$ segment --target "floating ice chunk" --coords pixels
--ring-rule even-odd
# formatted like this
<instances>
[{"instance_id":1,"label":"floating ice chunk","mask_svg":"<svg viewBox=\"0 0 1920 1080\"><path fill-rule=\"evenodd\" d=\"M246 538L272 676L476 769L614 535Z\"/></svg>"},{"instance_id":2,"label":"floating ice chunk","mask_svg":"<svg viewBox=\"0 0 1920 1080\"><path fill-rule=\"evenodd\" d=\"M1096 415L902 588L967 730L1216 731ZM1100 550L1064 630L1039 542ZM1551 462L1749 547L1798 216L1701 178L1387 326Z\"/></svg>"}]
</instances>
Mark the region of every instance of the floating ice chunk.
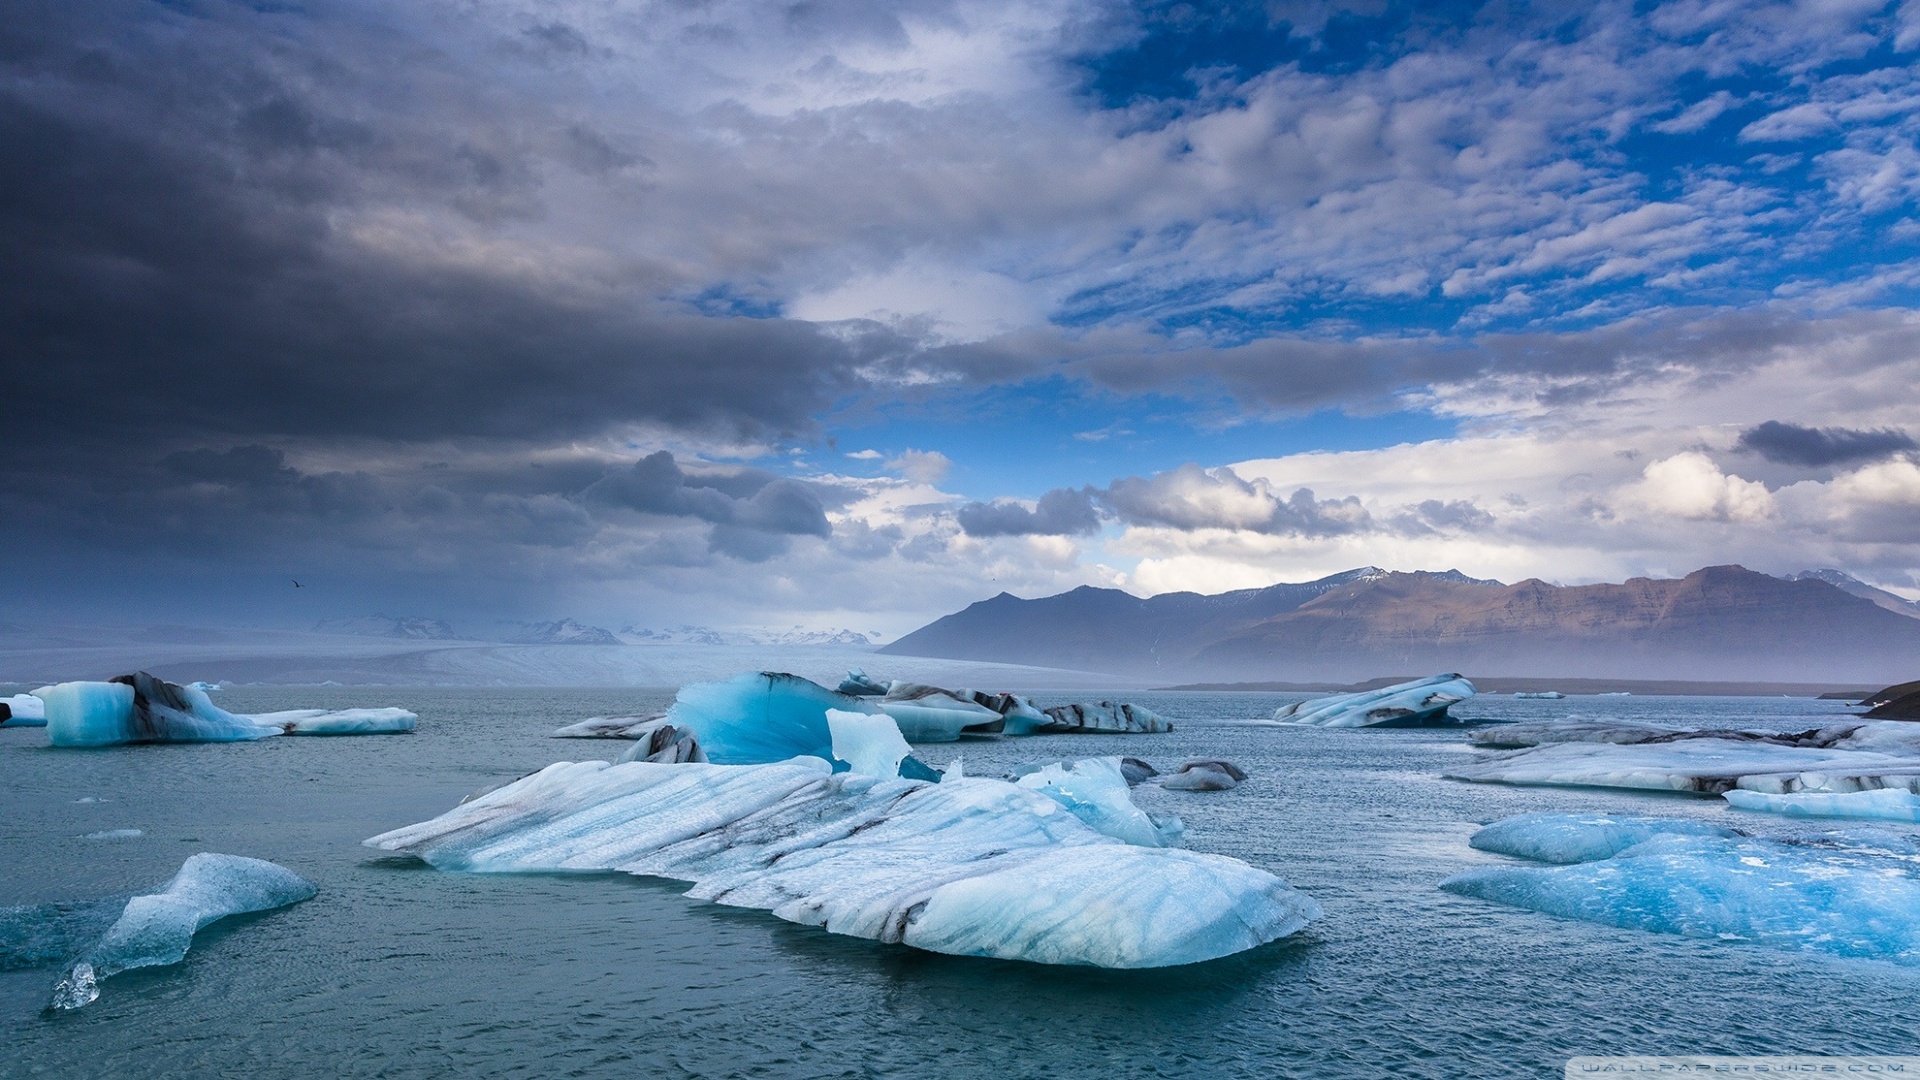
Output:
<instances>
[{"instance_id":1,"label":"floating ice chunk","mask_svg":"<svg viewBox=\"0 0 1920 1080\"><path fill-rule=\"evenodd\" d=\"M832 737L825 714L830 709L869 714L878 711L874 705L859 698L833 691L800 677L785 673L759 672L718 682L696 683L682 687L666 716L674 725L692 732L711 762L722 764L760 764L781 761L798 756L832 758Z\"/></svg>"},{"instance_id":2,"label":"floating ice chunk","mask_svg":"<svg viewBox=\"0 0 1920 1080\"><path fill-rule=\"evenodd\" d=\"M671 723L662 714L632 729L634 742L617 758L615 762L646 761L668 764L691 762L705 762L707 758L692 732Z\"/></svg>"},{"instance_id":3,"label":"floating ice chunk","mask_svg":"<svg viewBox=\"0 0 1920 1080\"><path fill-rule=\"evenodd\" d=\"M653 730L656 723L665 719L666 713L653 713L644 715L606 716L594 717L561 727L553 731L549 737L556 738L588 738L633 740Z\"/></svg>"},{"instance_id":4,"label":"floating ice chunk","mask_svg":"<svg viewBox=\"0 0 1920 1080\"><path fill-rule=\"evenodd\" d=\"M1139 758L1122 756L1119 763L1121 771L1129 786L1137 786L1143 782L1159 774L1157 769L1149 763Z\"/></svg>"},{"instance_id":5,"label":"floating ice chunk","mask_svg":"<svg viewBox=\"0 0 1920 1080\"><path fill-rule=\"evenodd\" d=\"M269 910L310 899L318 891L311 882L272 862L230 855L203 853L190 857L171 881L158 893L134 897L103 937L54 989L53 1008L73 1010L98 998L98 982L125 970L178 963L185 956L194 934L209 923L230 915Z\"/></svg>"},{"instance_id":6,"label":"floating ice chunk","mask_svg":"<svg viewBox=\"0 0 1920 1080\"><path fill-rule=\"evenodd\" d=\"M87 834L82 838L90 840L109 840L138 838L144 835L141 829L125 828L118 829L104 830Z\"/></svg>"},{"instance_id":7,"label":"floating ice chunk","mask_svg":"<svg viewBox=\"0 0 1920 1080\"><path fill-rule=\"evenodd\" d=\"M44 702L39 697L29 694L20 694L0 699L0 725L12 727L23 727L46 726Z\"/></svg>"},{"instance_id":8,"label":"floating ice chunk","mask_svg":"<svg viewBox=\"0 0 1920 1080\"><path fill-rule=\"evenodd\" d=\"M877 702L878 708L896 721L902 734L911 741L928 742L956 741L963 730L998 731L1004 726L1000 713L959 695L936 687L897 681L890 686L886 695Z\"/></svg>"},{"instance_id":9,"label":"floating ice chunk","mask_svg":"<svg viewBox=\"0 0 1920 1080\"><path fill-rule=\"evenodd\" d=\"M130 743L247 741L280 734L280 729L215 707L204 692L176 685L141 672L104 682L68 682L49 687L40 695L45 702L49 741L53 746L74 747L104 746Z\"/></svg>"},{"instance_id":10,"label":"floating ice chunk","mask_svg":"<svg viewBox=\"0 0 1920 1080\"><path fill-rule=\"evenodd\" d=\"M826 714L832 738L833 757L848 764L852 772L879 777L898 777L901 762L911 754L911 750L899 727L890 715L876 715L831 709Z\"/></svg>"},{"instance_id":11,"label":"floating ice chunk","mask_svg":"<svg viewBox=\"0 0 1920 1080\"><path fill-rule=\"evenodd\" d=\"M216 682L195 681L187 684L190 688L206 692L216 692L224 689L223 684Z\"/></svg>"},{"instance_id":12,"label":"floating ice chunk","mask_svg":"<svg viewBox=\"0 0 1920 1080\"><path fill-rule=\"evenodd\" d=\"M1282 706L1274 714L1274 721L1302 725L1343 728L1360 727L1406 727L1449 722L1448 708L1473 696L1478 692L1470 681L1456 673L1447 673L1367 691L1330 696Z\"/></svg>"},{"instance_id":13,"label":"floating ice chunk","mask_svg":"<svg viewBox=\"0 0 1920 1080\"><path fill-rule=\"evenodd\" d=\"M769 911L782 919L845 934L952 954L1125 968L1162 967L1229 955L1293 933L1321 913L1315 903L1265 872L1221 856L1126 845L1095 831L1040 792L1001 781L959 777L935 784L828 771L825 761L804 758L757 766L558 763L428 821L371 838L371 847L410 853L441 869L495 872L603 869L689 881L693 897Z\"/></svg>"},{"instance_id":14,"label":"floating ice chunk","mask_svg":"<svg viewBox=\"0 0 1920 1080\"><path fill-rule=\"evenodd\" d=\"M1014 783L1049 796L1095 830L1124 842L1143 847L1176 847L1184 833L1184 824L1171 815L1151 815L1133 804L1118 756L1079 760L1070 765L1052 764L1020 777Z\"/></svg>"},{"instance_id":15,"label":"floating ice chunk","mask_svg":"<svg viewBox=\"0 0 1920 1080\"><path fill-rule=\"evenodd\" d=\"M888 691L888 687L871 678L860 668L849 669L847 677L837 687L837 692L853 696L884 696Z\"/></svg>"},{"instance_id":16,"label":"floating ice chunk","mask_svg":"<svg viewBox=\"0 0 1920 1080\"><path fill-rule=\"evenodd\" d=\"M1166 789L1200 792L1229 790L1245 779L1247 774L1233 763L1218 759L1196 759L1185 760L1172 772L1158 779L1159 786Z\"/></svg>"},{"instance_id":17,"label":"floating ice chunk","mask_svg":"<svg viewBox=\"0 0 1920 1080\"><path fill-rule=\"evenodd\" d=\"M1791 733L1716 730L1676 731L1617 725L1565 725L1565 732L1556 732L1553 725L1537 725L1519 734L1533 742L1531 748L1500 754L1446 772L1453 779L1528 785L1615 787L1717 794L1737 788L1775 794L1803 791L1846 792L1884 788L1920 791L1920 732L1914 724L1898 722L1856 722Z\"/></svg>"},{"instance_id":18,"label":"floating ice chunk","mask_svg":"<svg viewBox=\"0 0 1920 1080\"><path fill-rule=\"evenodd\" d=\"M1515 692L1512 696L1517 699L1530 699L1561 700L1565 698L1566 694L1556 691L1544 691L1542 692Z\"/></svg>"},{"instance_id":19,"label":"floating ice chunk","mask_svg":"<svg viewBox=\"0 0 1920 1080\"><path fill-rule=\"evenodd\" d=\"M1842 956L1883 959L1910 964L1920 962L1920 879L1916 879L1912 853L1825 838L1818 844L1783 843L1737 836L1687 835L1664 831L1609 857L1561 867L1497 866L1472 870L1444 880L1440 887L1454 893L1618 927L1826 952Z\"/></svg>"},{"instance_id":20,"label":"floating ice chunk","mask_svg":"<svg viewBox=\"0 0 1920 1080\"><path fill-rule=\"evenodd\" d=\"M267 726L279 728L282 734L296 736L325 736L408 733L415 730L417 715L407 709L389 708L357 708L341 710L294 710L252 715L251 719Z\"/></svg>"},{"instance_id":21,"label":"floating ice chunk","mask_svg":"<svg viewBox=\"0 0 1920 1080\"><path fill-rule=\"evenodd\" d=\"M1173 731L1173 724L1144 706L1106 701L1090 704L1073 704L1046 708L1044 712L1050 722L1040 733L1161 733Z\"/></svg>"},{"instance_id":22,"label":"floating ice chunk","mask_svg":"<svg viewBox=\"0 0 1920 1080\"><path fill-rule=\"evenodd\" d=\"M1787 794L1772 794L1739 789L1730 790L1722 794L1729 804L1739 809L1773 813L1791 817L1868 819L1920 823L1920 796L1903 789L1887 788L1840 793L1806 792Z\"/></svg>"},{"instance_id":23,"label":"floating ice chunk","mask_svg":"<svg viewBox=\"0 0 1920 1080\"><path fill-rule=\"evenodd\" d=\"M1601 860L1658 835L1733 837L1741 835L1730 829L1688 819L1624 816L1539 813L1507 818L1478 830L1469 841L1473 848L1549 863L1569 864Z\"/></svg>"}]
</instances>

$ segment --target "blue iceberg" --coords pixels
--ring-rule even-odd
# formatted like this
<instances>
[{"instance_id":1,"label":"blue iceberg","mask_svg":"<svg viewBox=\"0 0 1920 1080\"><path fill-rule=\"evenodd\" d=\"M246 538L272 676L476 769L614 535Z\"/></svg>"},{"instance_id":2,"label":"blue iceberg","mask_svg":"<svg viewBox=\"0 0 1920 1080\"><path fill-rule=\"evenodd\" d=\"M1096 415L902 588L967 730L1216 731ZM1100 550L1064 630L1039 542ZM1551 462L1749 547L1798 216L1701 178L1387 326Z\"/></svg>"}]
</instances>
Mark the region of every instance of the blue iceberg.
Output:
<instances>
[{"instance_id":1,"label":"blue iceberg","mask_svg":"<svg viewBox=\"0 0 1920 1080\"><path fill-rule=\"evenodd\" d=\"M954 776L939 784L831 771L825 760L803 758L765 765L558 763L426 821L368 839L376 849L413 854L437 868L472 872L615 871L690 882L689 896L769 912L779 918L844 934L949 954L1118 968L1164 967L1230 955L1294 933L1320 914L1317 904L1265 871L1223 856L1128 845L1094 830L1043 793L1002 781Z\"/></svg>"},{"instance_id":2,"label":"blue iceberg","mask_svg":"<svg viewBox=\"0 0 1920 1080\"><path fill-rule=\"evenodd\" d=\"M161 892L134 897L105 934L57 985L51 1005L57 1009L77 1009L99 997L98 982L124 970L177 963L184 957L197 930L229 915L270 910L311 899L318 892L312 883L275 863L232 855L203 853L191 856Z\"/></svg>"},{"instance_id":3,"label":"blue iceberg","mask_svg":"<svg viewBox=\"0 0 1920 1080\"><path fill-rule=\"evenodd\" d=\"M870 700L840 693L788 673L759 672L717 682L690 684L680 690L666 716L666 722L695 739L703 761L731 765L769 764L797 757L815 757L847 768L851 763L837 756L829 712L885 716ZM910 755L900 763L898 776L937 781L940 774Z\"/></svg>"},{"instance_id":4,"label":"blue iceberg","mask_svg":"<svg viewBox=\"0 0 1920 1080\"><path fill-rule=\"evenodd\" d=\"M1469 841L1473 848L1554 864L1573 864L1603 859L1659 835L1707 836L1729 838L1741 835L1732 830L1696 820L1618 815L1577 815L1538 813L1507 818L1478 830Z\"/></svg>"},{"instance_id":5,"label":"blue iceberg","mask_svg":"<svg viewBox=\"0 0 1920 1080\"><path fill-rule=\"evenodd\" d=\"M1802 844L1699 831L1678 823L1673 827L1653 828L1646 838L1606 856L1558 867L1502 866L1479 868L1446 879L1440 887L1452 893L1618 927L1829 953L1840 956L1920 963L1920 876L1916 876L1916 852L1910 845L1825 836ZM1619 836L1619 819L1568 817L1554 824L1550 815L1531 815L1532 823L1508 830L1513 836L1539 831L1538 846L1568 854L1605 851ZM1582 841L1583 828L1597 835Z\"/></svg>"},{"instance_id":6,"label":"blue iceberg","mask_svg":"<svg viewBox=\"0 0 1920 1080\"><path fill-rule=\"evenodd\" d=\"M141 743L250 741L280 735L347 735L412 732L418 717L403 709L294 710L253 716L231 713L214 705L203 690L171 683L141 671L105 682L69 682L41 689L37 694L45 703L49 743L59 747L95 747Z\"/></svg>"},{"instance_id":7,"label":"blue iceberg","mask_svg":"<svg viewBox=\"0 0 1920 1080\"><path fill-rule=\"evenodd\" d=\"M847 677L837 687L837 692L853 696L884 696L888 691L888 686L882 684L868 676L865 671L859 668L849 669Z\"/></svg>"},{"instance_id":8,"label":"blue iceberg","mask_svg":"<svg viewBox=\"0 0 1920 1080\"><path fill-rule=\"evenodd\" d=\"M1286 705L1274 711L1274 722L1334 728L1422 726L1449 722L1448 708L1477 694L1474 684L1457 673L1447 673L1367 691L1329 696Z\"/></svg>"}]
</instances>

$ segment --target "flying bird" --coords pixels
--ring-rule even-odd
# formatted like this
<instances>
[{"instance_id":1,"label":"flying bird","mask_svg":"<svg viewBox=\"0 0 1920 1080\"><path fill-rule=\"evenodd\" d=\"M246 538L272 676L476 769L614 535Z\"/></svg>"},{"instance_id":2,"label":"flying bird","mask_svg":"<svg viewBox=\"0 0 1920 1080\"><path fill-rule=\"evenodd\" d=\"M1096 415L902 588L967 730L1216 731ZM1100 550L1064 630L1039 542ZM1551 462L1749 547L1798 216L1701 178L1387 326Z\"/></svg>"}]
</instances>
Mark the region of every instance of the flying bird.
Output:
<instances>
[{"instance_id":1,"label":"flying bird","mask_svg":"<svg viewBox=\"0 0 1920 1080\"><path fill-rule=\"evenodd\" d=\"M304 588L299 581L293 579L292 583L294 588Z\"/></svg>"}]
</instances>

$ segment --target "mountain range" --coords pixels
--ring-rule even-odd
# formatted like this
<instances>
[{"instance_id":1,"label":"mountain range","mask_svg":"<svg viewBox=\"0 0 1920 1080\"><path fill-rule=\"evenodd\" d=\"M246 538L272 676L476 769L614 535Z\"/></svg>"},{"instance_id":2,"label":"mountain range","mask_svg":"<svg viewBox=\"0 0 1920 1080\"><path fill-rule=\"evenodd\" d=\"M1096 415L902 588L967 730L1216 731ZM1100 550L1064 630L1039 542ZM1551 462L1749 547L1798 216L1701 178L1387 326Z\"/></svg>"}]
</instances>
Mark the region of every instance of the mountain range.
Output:
<instances>
[{"instance_id":1,"label":"mountain range","mask_svg":"<svg viewBox=\"0 0 1920 1080\"><path fill-rule=\"evenodd\" d=\"M1620 584L1556 586L1534 578L1511 585L1448 572L1392 572L1369 566L1314 581L1212 595L1176 592L1142 599L1115 589L1086 588L1028 601L1003 593L935 621L878 650L887 654L1035 664L1189 681L1353 680L1454 670L1485 676L1542 676L1659 680L1745 680L1763 682L1898 681L1920 670L1920 606L1908 612L1831 579L1834 574L1865 591L1882 592L1835 571L1816 571L1790 579L1719 565L1676 579L1635 578Z\"/></svg>"}]
</instances>

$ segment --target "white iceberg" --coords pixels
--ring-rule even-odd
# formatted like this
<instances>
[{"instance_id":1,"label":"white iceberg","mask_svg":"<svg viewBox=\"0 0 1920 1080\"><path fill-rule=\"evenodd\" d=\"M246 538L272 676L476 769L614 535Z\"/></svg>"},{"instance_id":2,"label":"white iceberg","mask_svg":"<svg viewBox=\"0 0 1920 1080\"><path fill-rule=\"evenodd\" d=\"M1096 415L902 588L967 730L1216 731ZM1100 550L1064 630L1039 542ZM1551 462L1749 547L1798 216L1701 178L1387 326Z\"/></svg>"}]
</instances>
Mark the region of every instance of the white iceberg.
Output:
<instances>
[{"instance_id":1,"label":"white iceberg","mask_svg":"<svg viewBox=\"0 0 1920 1080\"><path fill-rule=\"evenodd\" d=\"M168 682L141 671L105 682L69 682L41 689L37 695L45 702L49 743L62 747L96 747L133 743L246 741L281 735L337 735L412 732L417 716L402 709L295 710L253 716L231 713L214 705L203 690Z\"/></svg>"},{"instance_id":2,"label":"white iceberg","mask_svg":"<svg viewBox=\"0 0 1920 1080\"><path fill-rule=\"evenodd\" d=\"M911 755L911 749L894 719L888 715L875 715L830 709L827 714L834 758L847 763L851 772L878 777L897 777L903 760Z\"/></svg>"},{"instance_id":3,"label":"white iceberg","mask_svg":"<svg viewBox=\"0 0 1920 1080\"><path fill-rule=\"evenodd\" d=\"M99 997L98 982L125 970L178 963L185 955L196 931L228 915L269 910L308 900L318 892L311 882L272 862L230 855L203 853L188 858L174 878L158 893L134 897L106 933L57 985L52 1003L55 1009L75 1009Z\"/></svg>"},{"instance_id":4,"label":"white iceberg","mask_svg":"<svg viewBox=\"0 0 1920 1080\"><path fill-rule=\"evenodd\" d=\"M19 694L0 699L0 726L19 727L46 726L44 703L38 696L30 694Z\"/></svg>"},{"instance_id":5,"label":"white iceberg","mask_svg":"<svg viewBox=\"0 0 1920 1080\"><path fill-rule=\"evenodd\" d=\"M632 740L652 731L657 723L665 719L666 713L654 713L643 715L598 716L560 727L549 734L553 738L583 738Z\"/></svg>"},{"instance_id":6,"label":"white iceberg","mask_svg":"<svg viewBox=\"0 0 1920 1080\"><path fill-rule=\"evenodd\" d=\"M1050 707L1043 710L1050 722L1036 733L1100 734L1115 733L1163 733L1174 731L1172 723L1146 707L1129 703L1096 702Z\"/></svg>"},{"instance_id":7,"label":"white iceberg","mask_svg":"<svg viewBox=\"0 0 1920 1080\"><path fill-rule=\"evenodd\" d=\"M1457 673L1447 673L1367 691L1329 696L1286 705L1274 711L1273 721L1283 723L1337 728L1418 726L1448 722L1448 708L1477 694L1476 686Z\"/></svg>"},{"instance_id":8,"label":"white iceberg","mask_svg":"<svg viewBox=\"0 0 1920 1080\"><path fill-rule=\"evenodd\" d=\"M1126 843L1144 847L1176 847L1184 834L1184 826L1176 816L1150 814L1133 804L1119 756L1079 760L1067 765L1053 763L1019 777L1014 783L1047 795L1095 830Z\"/></svg>"},{"instance_id":9,"label":"white iceberg","mask_svg":"<svg viewBox=\"0 0 1920 1080\"><path fill-rule=\"evenodd\" d=\"M1221 759L1189 759L1184 761L1171 772L1160 776L1156 782L1164 789L1198 792L1229 790L1246 779L1247 774L1235 764Z\"/></svg>"},{"instance_id":10,"label":"white iceberg","mask_svg":"<svg viewBox=\"0 0 1920 1080\"><path fill-rule=\"evenodd\" d=\"M799 759L757 766L559 763L427 821L369 839L371 847L412 854L441 869L486 872L610 870L692 882L689 896L768 911L782 919L839 933L952 954L1119 968L1163 967L1226 956L1289 935L1321 913L1315 902L1264 871L1223 856L1127 845L1092 829L1042 793L1001 781L956 777L937 784L829 771L826 761Z\"/></svg>"},{"instance_id":11,"label":"white iceberg","mask_svg":"<svg viewBox=\"0 0 1920 1080\"><path fill-rule=\"evenodd\" d=\"M1502 723L1495 724L1470 732L1469 739L1477 745L1489 748L1519 748L1571 742L1634 744L1667 739L1688 734L1684 729L1627 721L1550 720Z\"/></svg>"},{"instance_id":12,"label":"white iceberg","mask_svg":"<svg viewBox=\"0 0 1920 1080\"><path fill-rule=\"evenodd\" d=\"M1920 795L1905 789L1883 788L1839 793L1805 792L1774 794L1738 789L1726 791L1722 795L1728 803L1739 809L1764 812L1799 818L1828 818L1865 819L1920 823Z\"/></svg>"},{"instance_id":13,"label":"white iceberg","mask_svg":"<svg viewBox=\"0 0 1920 1080\"><path fill-rule=\"evenodd\" d=\"M389 708L356 708L340 710L295 710L251 715L251 719L258 723L279 728L282 734L296 736L324 736L409 733L415 730L418 716L407 709Z\"/></svg>"},{"instance_id":14,"label":"white iceberg","mask_svg":"<svg viewBox=\"0 0 1920 1080\"><path fill-rule=\"evenodd\" d=\"M1907 963L1920 963L1920 880L1915 877L1915 850L1827 837L1805 844L1665 829L1609 856L1558 867L1499 866L1474 869L1446 879L1440 887L1453 893L1618 927ZM1578 850L1580 821L1569 816L1566 836L1554 842ZM1591 826L1602 834L1616 831L1617 821ZM1604 851L1611 843L1598 838L1586 846Z\"/></svg>"},{"instance_id":15,"label":"white iceberg","mask_svg":"<svg viewBox=\"0 0 1920 1080\"><path fill-rule=\"evenodd\" d=\"M1448 770L1446 777L1461 780L1526 785L1607 787L1716 794L1738 789L1775 794L1805 791L1839 793L1886 788L1920 791L1920 725L1895 721L1866 721L1788 733L1717 730L1675 731L1636 725L1577 724L1559 725L1509 725L1526 731L1495 734L1504 740L1525 737L1533 744L1528 748L1499 754Z\"/></svg>"}]
</instances>

